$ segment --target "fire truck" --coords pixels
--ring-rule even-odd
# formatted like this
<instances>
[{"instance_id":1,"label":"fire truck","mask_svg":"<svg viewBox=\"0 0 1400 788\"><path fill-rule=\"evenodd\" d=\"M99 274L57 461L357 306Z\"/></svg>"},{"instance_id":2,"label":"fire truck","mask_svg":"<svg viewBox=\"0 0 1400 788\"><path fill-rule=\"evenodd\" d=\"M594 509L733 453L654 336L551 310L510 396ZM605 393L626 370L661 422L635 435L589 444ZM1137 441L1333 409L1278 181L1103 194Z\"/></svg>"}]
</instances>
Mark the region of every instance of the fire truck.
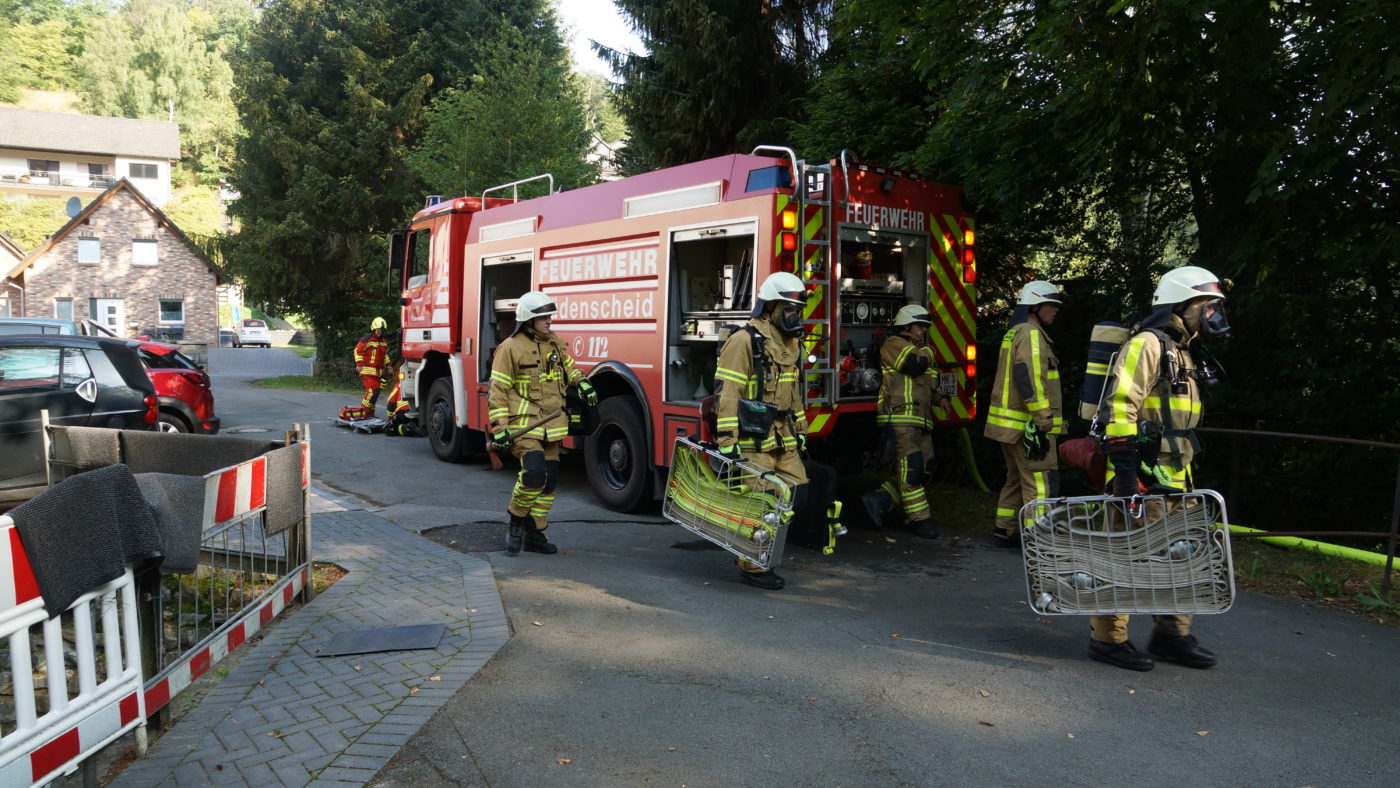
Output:
<instances>
[{"instance_id":1,"label":"fire truck","mask_svg":"<svg viewBox=\"0 0 1400 788\"><path fill-rule=\"evenodd\" d=\"M914 173L860 163L850 150L819 164L800 160L790 147L760 146L750 154L723 156L557 193L548 175L491 188L479 197L430 198L408 228L391 233L389 286L401 302L404 395L412 402L437 458L454 463L484 451L491 353L514 329L516 300L526 291L539 290L554 298L558 311L552 323L599 394L599 427L587 438L570 438L566 448L582 451L590 483L604 504L617 511L634 511L660 494L675 438L700 432L699 403L713 391L716 354L724 338L749 318L758 285L773 271L794 272L807 284L804 330L807 417L813 442L836 443L844 456L873 440L880 377L878 347L898 310L908 302L929 307L940 388L952 398L952 412L940 415L945 426L966 425L976 414L974 225L959 188L931 182ZM530 199L517 198L533 182L550 193Z\"/></svg>"}]
</instances>

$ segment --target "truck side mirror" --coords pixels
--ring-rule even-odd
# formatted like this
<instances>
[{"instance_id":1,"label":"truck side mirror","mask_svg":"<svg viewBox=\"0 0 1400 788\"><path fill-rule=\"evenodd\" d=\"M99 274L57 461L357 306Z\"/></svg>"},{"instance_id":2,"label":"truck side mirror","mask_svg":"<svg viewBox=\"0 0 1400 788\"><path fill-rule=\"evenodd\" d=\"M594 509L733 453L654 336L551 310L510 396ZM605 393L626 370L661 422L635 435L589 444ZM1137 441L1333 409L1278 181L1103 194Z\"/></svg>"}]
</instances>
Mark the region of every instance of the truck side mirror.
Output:
<instances>
[{"instance_id":1,"label":"truck side mirror","mask_svg":"<svg viewBox=\"0 0 1400 788\"><path fill-rule=\"evenodd\" d=\"M403 274L408 235L406 229L395 229L390 232L389 261L387 280L387 294L396 298L401 296L403 289Z\"/></svg>"}]
</instances>

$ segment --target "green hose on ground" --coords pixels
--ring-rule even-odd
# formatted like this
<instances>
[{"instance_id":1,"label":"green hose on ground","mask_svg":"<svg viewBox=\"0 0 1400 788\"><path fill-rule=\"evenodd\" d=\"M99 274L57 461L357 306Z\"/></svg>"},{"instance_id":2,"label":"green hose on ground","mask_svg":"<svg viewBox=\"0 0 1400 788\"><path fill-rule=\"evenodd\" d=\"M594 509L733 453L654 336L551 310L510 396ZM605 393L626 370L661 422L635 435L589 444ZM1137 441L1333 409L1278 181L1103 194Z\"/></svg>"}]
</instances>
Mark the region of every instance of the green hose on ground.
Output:
<instances>
[{"instance_id":1,"label":"green hose on ground","mask_svg":"<svg viewBox=\"0 0 1400 788\"><path fill-rule=\"evenodd\" d=\"M983 492L991 492L981 477L975 462L970 439L966 427L961 427L958 432L967 470L977 489Z\"/></svg>"},{"instance_id":2,"label":"green hose on ground","mask_svg":"<svg viewBox=\"0 0 1400 788\"><path fill-rule=\"evenodd\" d=\"M1291 536L1280 536L1278 537L1257 537L1261 541L1287 547L1298 547L1317 550L1321 554L1345 558L1383 567L1386 563L1386 555L1378 553ZM1268 533L1260 529L1256 529L1238 525L1228 525L1232 533Z\"/></svg>"}]
</instances>

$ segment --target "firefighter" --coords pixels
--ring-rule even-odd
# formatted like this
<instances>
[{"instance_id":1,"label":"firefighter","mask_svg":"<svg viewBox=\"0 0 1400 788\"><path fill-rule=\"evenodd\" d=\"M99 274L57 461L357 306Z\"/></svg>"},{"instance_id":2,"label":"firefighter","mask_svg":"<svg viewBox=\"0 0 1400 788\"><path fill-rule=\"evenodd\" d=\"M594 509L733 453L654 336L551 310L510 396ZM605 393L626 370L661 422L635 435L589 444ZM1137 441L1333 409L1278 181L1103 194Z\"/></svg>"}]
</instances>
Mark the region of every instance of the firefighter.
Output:
<instances>
[{"instance_id":1,"label":"firefighter","mask_svg":"<svg viewBox=\"0 0 1400 788\"><path fill-rule=\"evenodd\" d=\"M741 458L790 478L797 485L793 494L794 521L805 515L808 495L808 476L802 456L806 449L807 429L804 400L800 387L802 350L799 340L802 334L806 291L800 279L792 273L781 272L770 275L759 288L757 303L744 330L734 332L721 349L715 376L716 406L716 441L722 454L733 459ZM739 399L758 400L777 409L767 435L746 438L740 434ZM765 570L742 558L738 560L741 582L761 589L776 590L785 587L785 580L771 569ZM761 374L756 368L756 361L764 366ZM764 383L759 391L760 373Z\"/></svg>"},{"instance_id":2,"label":"firefighter","mask_svg":"<svg viewBox=\"0 0 1400 788\"><path fill-rule=\"evenodd\" d=\"M488 403L490 426L496 447L518 459L521 466L508 507L509 525L506 543L507 552L513 556L521 550L554 555L558 549L545 535L558 477L560 445L568 433L569 421L563 413L522 435L511 435L531 422L562 409L568 389L576 387L575 394L590 405L596 405L598 395L565 348L564 342L551 331L552 316L558 311L553 301L544 293L533 291L523 294L517 304L515 330L494 352Z\"/></svg>"},{"instance_id":3,"label":"firefighter","mask_svg":"<svg viewBox=\"0 0 1400 788\"><path fill-rule=\"evenodd\" d=\"M1226 337L1230 330L1224 309L1224 295L1217 277L1205 268L1186 266L1163 274L1153 295L1153 308L1118 354L1111 368L1097 422L1104 428L1104 451L1108 458L1108 488L1114 497L1131 497L1139 493L1139 471L1145 469L1152 482L1183 491L1191 489L1190 464L1199 446L1194 431L1201 417L1200 383L1214 381L1213 361L1200 342L1206 337ZM1200 646L1190 631L1191 615L1156 615L1147 654L1137 651L1128 639L1128 616L1122 615L1091 616L1091 659L1140 672L1154 668L1153 656L1194 668L1208 668L1217 663L1214 653ZM1144 457L1140 451L1140 433L1145 427L1153 438L1155 456Z\"/></svg>"},{"instance_id":4,"label":"firefighter","mask_svg":"<svg viewBox=\"0 0 1400 788\"><path fill-rule=\"evenodd\" d=\"M880 348L881 381L876 418L882 429L881 446L893 445L897 469L893 479L887 479L880 488L861 497L874 526L882 529L884 517L898 504L903 508L907 525L919 538L936 539L939 532L931 513L925 490L933 457L932 430L934 422L932 409L936 399L940 408L948 412L951 406L947 395L937 391L937 373L928 340L932 317L925 308L916 304L909 304L900 309L894 319L892 331Z\"/></svg>"},{"instance_id":5,"label":"firefighter","mask_svg":"<svg viewBox=\"0 0 1400 788\"><path fill-rule=\"evenodd\" d=\"M383 317L375 317L371 322L371 332L360 339L355 348L354 357L358 373L365 391L360 408L356 417L363 419L373 418L382 383L381 381L388 368L388 345L385 335L387 324Z\"/></svg>"},{"instance_id":6,"label":"firefighter","mask_svg":"<svg viewBox=\"0 0 1400 788\"><path fill-rule=\"evenodd\" d=\"M384 428L384 434L390 436L400 436L413 437L418 435L418 427L416 419L411 416L409 403L401 395L402 382L401 375L397 369L390 369L393 383L387 395L386 408L386 419L387 423Z\"/></svg>"},{"instance_id":7,"label":"firefighter","mask_svg":"<svg viewBox=\"0 0 1400 788\"><path fill-rule=\"evenodd\" d=\"M1003 334L984 435L1000 443L1008 475L998 498L993 535L999 545L1016 549L1021 544L1017 517L1021 507L1035 499L1059 495L1058 456L1055 446L1057 436L1065 433L1058 361L1046 329L1053 323L1063 304L1063 293L1052 283L1036 280L1021 287L1007 332Z\"/></svg>"}]
</instances>

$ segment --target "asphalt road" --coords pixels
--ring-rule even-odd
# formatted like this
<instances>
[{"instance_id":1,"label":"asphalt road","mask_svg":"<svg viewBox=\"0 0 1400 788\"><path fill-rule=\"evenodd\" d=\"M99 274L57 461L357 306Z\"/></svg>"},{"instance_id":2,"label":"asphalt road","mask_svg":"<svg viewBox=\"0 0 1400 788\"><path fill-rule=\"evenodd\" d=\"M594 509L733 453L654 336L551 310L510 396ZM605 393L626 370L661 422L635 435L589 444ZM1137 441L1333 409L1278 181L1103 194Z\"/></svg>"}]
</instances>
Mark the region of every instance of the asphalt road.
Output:
<instances>
[{"instance_id":1,"label":"asphalt road","mask_svg":"<svg viewBox=\"0 0 1400 788\"><path fill-rule=\"evenodd\" d=\"M617 516L594 503L579 467L567 462L550 537L563 548L557 556L489 554L515 632L509 643L378 776L375 785L1099 785L1121 782L1143 785L1380 786L1394 783L1395 666L1400 663L1400 631L1312 605L1241 592L1232 612L1197 619L1196 634L1222 657L1220 666L1203 672L1163 663L1150 673L1129 672L1088 661L1085 618L1034 616L1026 607L1024 575L1017 555L953 533L932 544L901 534L852 533L831 559L794 548L784 566L788 590L764 593L736 583L732 561L655 515ZM358 495L400 525L421 530L452 524L499 523L513 474L437 462L423 440L370 436L313 426L313 467L318 483ZM226 427L280 430L299 420L322 424L349 396L253 389L244 379L215 373L216 402ZM1150 624L1134 620L1134 641L1145 647Z\"/></svg>"}]
</instances>

